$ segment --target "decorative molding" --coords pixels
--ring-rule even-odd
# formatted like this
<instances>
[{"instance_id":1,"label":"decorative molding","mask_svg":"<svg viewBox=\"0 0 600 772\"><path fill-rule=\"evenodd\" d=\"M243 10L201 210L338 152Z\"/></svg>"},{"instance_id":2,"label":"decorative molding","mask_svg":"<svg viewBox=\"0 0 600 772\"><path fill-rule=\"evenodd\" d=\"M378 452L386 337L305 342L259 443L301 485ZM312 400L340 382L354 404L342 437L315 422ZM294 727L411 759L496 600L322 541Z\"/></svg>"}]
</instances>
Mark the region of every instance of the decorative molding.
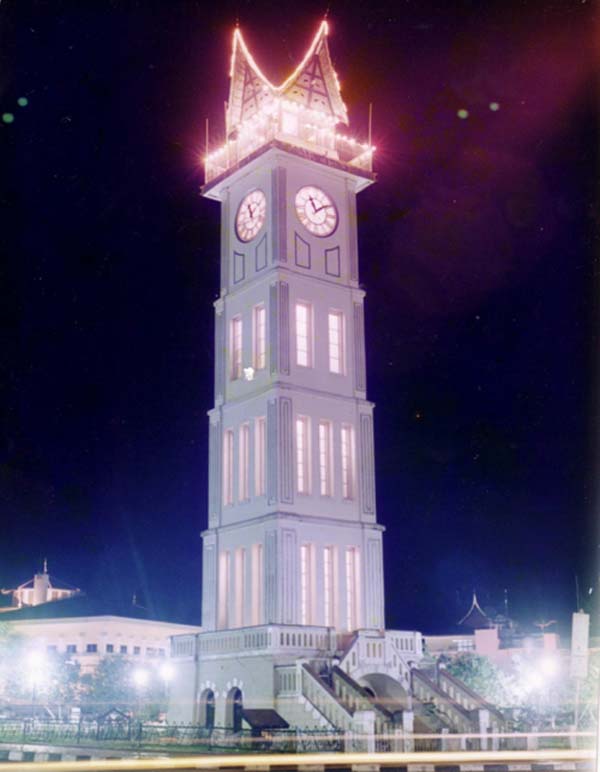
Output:
<instances>
[{"instance_id":1,"label":"decorative molding","mask_svg":"<svg viewBox=\"0 0 600 772\"><path fill-rule=\"evenodd\" d=\"M208 477L209 495L209 527L214 527L218 525L220 519L221 507L222 453L222 427L219 420L214 424L211 416L209 428L209 473Z\"/></svg>"},{"instance_id":2,"label":"decorative molding","mask_svg":"<svg viewBox=\"0 0 600 772\"><path fill-rule=\"evenodd\" d=\"M367 617L365 621L368 628L383 629L384 625L383 569L382 548L382 544L380 539L369 538L367 542L366 561L367 561L366 570L367 580L365 585Z\"/></svg>"},{"instance_id":3,"label":"decorative molding","mask_svg":"<svg viewBox=\"0 0 600 772\"><path fill-rule=\"evenodd\" d=\"M270 374L273 376L277 374L279 362L278 349L279 349L278 308L278 282L274 281L269 285L269 345L270 349L268 358L270 363Z\"/></svg>"},{"instance_id":4,"label":"decorative molding","mask_svg":"<svg viewBox=\"0 0 600 772\"><path fill-rule=\"evenodd\" d=\"M255 267L256 273L263 269L267 266L267 234L265 233L257 245L255 251Z\"/></svg>"},{"instance_id":5,"label":"decorative molding","mask_svg":"<svg viewBox=\"0 0 600 772\"><path fill-rule=\"evenodd\" d=\"M282 572L282 624L298 624L299 622L297 611L297 566L298 558L297 535L295 530L284 528L281 531L282 547L281 566L286 568Z\"/></svg>"},{"instance_id":6,"label":"decorative molding","mask_svg":"<svg viewBox=\"0 0 600 772\"><path fill-rule=\"evenodd\" d=\"M355 358L354 377L354 383L356 391L366 392L366 366L365 343L364 314L364 306L362 302L353 302L354 351Z\"/></svg>"},{"instance_id":7,"label":"decorative molding","mask_svg":"<svg viewBox=\"0 0 600 772\"><path fill-rule=\"evenodd\" d=\"M347 201L348 223L347 229L349 244L349 267L350 279L357 283L359 278L358 269L358 251L356 195L355 191L349 187L347 182Z\"/></svg>"},{"instance_id":8,"label":"decorative molding","mask_svg":"<svg viewBox=\"0 0 600 772\"><path fill-rule=\"evenodd\" d=\"M266 430L266 440L267 442L266 455L267 464L266 469L266 479L267 501L269 505L273 505L277 503L278 478L278 411L277 399L273 399L267 403Z\"/></svg>"},{"instance_id":9,"label":"decorative molding","mask_svg":"<svg viewBox=\"0 0 600 772\"><path fill-rule=\"evenodd\" d=\"M234 251L233 254L233 283L235 284L240 282L244 280L245 276L245 254L240 252Z\"/></svg>"},{"instance_id":10,"label":"decorative molding","mask_svg":"<svg viewBox=\"0 0 600 772\"><path fill-rule=\"evenodd\" d=\"M278 166L272 170L271 201L273 226L272 231L273 248L272 249L272 263L281 262L287 262L286 245L286 234L287 202L286 191L287 183L285 167Z\"/></svg>"},{"instance_id":11,"label":"decorative molding","mask_svg":"<svg viewBox=\"0 0 600 772\"><path fill-rule=\"evenodd\" d=\"M295 264L299 267L307 269L311 269L311 249L309 243L302 238L296 231L295 234L294 244L295 248Z\"/></svg>"},{"instance_id":12,"label":"decorative molding","mask_svg":"<svg viewBox=\"0 0 600 772\"><path fill-rule=\"evenodd\" d=\"M341 270L340 249L339 246L334 248L325 249L325 273L330 276L339 277L341 276Z\"/></svg>"},{"instance_id":13,"label":"decorative molding","mask_svg":"<svg viewBox=\"0 0 600 772\"><path fill-rule=\"evenodd\" d=\"M361 510L363 514L375 516L375 490L374 457L373 424L372 414L360 413L359 418L360 481Z\"/></svg>"},{"instance_id":14,"label":"decorative molding","mask_svg":"<svg viewBox=\"0 0 600 772\"><path fill-rule=\"evenodd\" d=\"M289 317L290 313L289 302L289 284L283 281L279 283L279 325L279 372L284 375L290 375L290 340Z\"/></svg>"},{"instance_id":15,"label":"decorative molding","mask_svg":"<svg viewBox=\"0 0 600 772\"><path fill-rule=\"evenodd\" d=\"M279 406L279 468L280 490L280 502L292 505L294 501L293 488L293 432L292 421L293 415L292 400L288 397L282 397L278 398Z\"/></svg>"},{"instance_id":16,"label":"decorative molding","mask_svg":"<svg viewBox=\"0 0 600 772\"><path fill-rule=\"evenodd\" d=\"M202 626L204 630L216 630L216 546L214 537L211 539L204 538L203 543L203 568L202 591Z\"/></svg>"},{"instance_id":17,"label":"decorative molding","mask_svg":"<svg viewBox=\"0 0 600 772\"><path fill-rule=\"evenodd\" d=\"M227 292L229 285L229 266L230 244L230 194L229 189L224 189L221 207L221 284L222 292Z\"/></svg>"},{"instance_id":18,"label":"decorative molding","mask_svg":"<svg viewBox=\"0 0 600 772\"><path fill-rule=\"evenodd\" d=\"M277 553L277 529L271 529L265 532L264 543L264 620L265 624L271 624L279 622L278 615L278 601L277 582L278 576Z\"/></svg>"},{"instance_id":19,"label":"decorative molding","mask_svg":"<svg viewBox=\"0 0 600 772\"><path fill-rule=\"evenodd\" d=\"M215 333L214 337L215 347L214 391L215 393L215 400L223 399L225 390L226 372L226 341L225 316L216 309L215 322Z\"/></svg>"}]
</instances>

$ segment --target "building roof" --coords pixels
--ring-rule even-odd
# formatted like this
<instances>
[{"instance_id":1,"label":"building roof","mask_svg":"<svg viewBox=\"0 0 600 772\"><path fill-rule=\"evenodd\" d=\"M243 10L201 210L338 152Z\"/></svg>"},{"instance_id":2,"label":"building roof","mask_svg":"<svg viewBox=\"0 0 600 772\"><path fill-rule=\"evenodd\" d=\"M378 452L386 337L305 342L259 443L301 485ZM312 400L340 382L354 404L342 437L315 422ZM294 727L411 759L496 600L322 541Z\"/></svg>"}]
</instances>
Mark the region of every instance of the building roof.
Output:
<instances>
[{"instance_id":1,"label":"building roof","mask_svg":"<svg viewBox=\"0 0 600 772\"><path fill-rule=\"evenodd\" d=\"M33 620L46 620L104 616L114 616L161 622L167 622L171 621L135 603L135 599L125 602L112 599L108 600L92 597L84 593L80 593L74 596L63 599L51 601L34 606L25 606L18 609L5 611L1 616L2 622Z\"/></svg>"},{"instance_id":2,"label":"building roof","mask_svg":"<svg viewBox=\"0 0 600 772\"><path fill-rule=\"evenodd\" d=\"M226 131L228 138L239 125L251 120L274 99L282 98L303 108L324 113L337 123L348 123L347 109L341 97L339 83L331 61L327 42L328 24L323 20L302 61L290 76L279 87L270 82L258 67L247 47L239 27L234 31L230 76L230 91L226 114Z\"/></svg>"},{"instance_id":3,"label":"building roof","mask_svg":"<svg viewBox=\"0 0 600 772\"><path fill-rule=\"evenodd\" d=\"M492 628L493 624L493 620L480 608L477 598L476 593L474 592L471 606L469 610L458 623L459 626L471 630Z\"/></svg>"}]
</instances>

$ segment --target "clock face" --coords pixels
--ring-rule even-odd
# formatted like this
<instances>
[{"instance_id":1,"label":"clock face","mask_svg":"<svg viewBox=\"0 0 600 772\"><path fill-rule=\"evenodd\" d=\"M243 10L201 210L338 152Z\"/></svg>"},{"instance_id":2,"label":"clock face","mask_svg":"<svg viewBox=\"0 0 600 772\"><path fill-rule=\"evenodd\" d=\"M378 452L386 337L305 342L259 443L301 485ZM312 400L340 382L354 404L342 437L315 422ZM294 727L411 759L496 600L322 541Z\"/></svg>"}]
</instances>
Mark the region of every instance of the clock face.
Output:
<instances>
[{"instance_id":1,"label":"clock face","mask_svg":"<svg viewBox=\"0 0 600 772\"><path fill-rule=\"evenodd\" d=\"M322 237L330 235L337 228L338 218L337 210L330 197L321 189L314 186L308 186L300 189L296 195L295 202L296 212L301 223L313 234Z\"/></svg>"},{"instance_id":2,"label":"clock face","mask_svg":"<svg viewBox=\"0 0 600 772\"><path fill-rule=\"evenodd\" d=\"M257 189L246 195L239 206L236 218L236 232L239 239L243 242L249 242L256 236L265 222L266 214L266 198L264 192Z\"/></svg>"}]
</instances>

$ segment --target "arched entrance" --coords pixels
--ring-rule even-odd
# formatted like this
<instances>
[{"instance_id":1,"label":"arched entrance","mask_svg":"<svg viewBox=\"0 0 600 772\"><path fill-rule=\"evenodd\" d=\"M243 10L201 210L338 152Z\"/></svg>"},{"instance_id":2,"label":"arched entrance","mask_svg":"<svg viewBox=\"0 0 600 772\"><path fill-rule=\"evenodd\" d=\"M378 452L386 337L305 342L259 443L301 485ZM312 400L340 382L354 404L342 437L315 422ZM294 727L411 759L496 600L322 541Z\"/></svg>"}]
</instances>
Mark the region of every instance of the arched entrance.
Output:
<instances>
[{"instance_id":1,"label":"arched entrance","mask_svg":"<svg viewBox=\"0 0 600 772\"><path fill-rule=\"evenodd\" d=\"M241 690L235 686L229 692L227 696L226 707L226 727L236 733L242 730L242 725L243 697Z\"/></svg>"},{"instance_id":2,"label":"arched entrance","mask_svg":"<svg viewBox=\"0 0 600 772\"><path fill-rule=\"evenodd\" d=\"M211 731L214 727L215 719L215 696L213 690L207 688L201 694L199 702L199 708L198 721L199 725Z\"/></svg>"},{"instance_id":3,"label":"arched entrance","mask_svg":"<svg viewBox=\"0 0 600 772\"><path fill-rule=\"evenodd\" d=\"M393 713L404 710L410 709L410 698L406 691L398 681L385 674L379 673L370 673L358 679L358 683L365 689L375 704Z\"/></svg>"}]
</instances>

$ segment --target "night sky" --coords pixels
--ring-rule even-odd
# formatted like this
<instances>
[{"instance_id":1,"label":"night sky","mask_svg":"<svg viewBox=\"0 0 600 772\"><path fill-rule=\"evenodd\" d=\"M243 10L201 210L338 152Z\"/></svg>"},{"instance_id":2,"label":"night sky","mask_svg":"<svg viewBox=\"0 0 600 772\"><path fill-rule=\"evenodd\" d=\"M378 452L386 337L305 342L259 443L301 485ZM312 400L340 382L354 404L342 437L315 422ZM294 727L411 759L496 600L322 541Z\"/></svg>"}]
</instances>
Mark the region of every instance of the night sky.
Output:
<instances>
[{"instance_id":1,"label":"night sky","mask_svg":"<svg viewBox=\"0 0 600 772\"><path fill-rule=\"evenodd\" d=\"M521 2L482 0L330 3L330 47L350 114L350 133L366 139L368 103L372 102L378 183L359 196L360 281L367 291L366 320L369 396L375 403L378 518L385 526L387 626L442 631L464 616L475 588L482 606L502 610L506 587L510 613L524 622L567 618L578 602L591 608L598 540L592 517L597 507L598 177L598 9L588 0ZM0 361L0 588L26 581L47 556L51 574L96 596L128 598L135 592L153 612L175 620L200 622L201 532L207 517L207 417L213 398L213 302L219 289L219 206L200 197L205 116L214 147L222 140L231 35L237 17L258 65L277 82L298 64L327 6L322 3L152 1L4 0L0 5L0 112L14 115L0 123L1 168Z\"/></svg>"}]
</instances>

